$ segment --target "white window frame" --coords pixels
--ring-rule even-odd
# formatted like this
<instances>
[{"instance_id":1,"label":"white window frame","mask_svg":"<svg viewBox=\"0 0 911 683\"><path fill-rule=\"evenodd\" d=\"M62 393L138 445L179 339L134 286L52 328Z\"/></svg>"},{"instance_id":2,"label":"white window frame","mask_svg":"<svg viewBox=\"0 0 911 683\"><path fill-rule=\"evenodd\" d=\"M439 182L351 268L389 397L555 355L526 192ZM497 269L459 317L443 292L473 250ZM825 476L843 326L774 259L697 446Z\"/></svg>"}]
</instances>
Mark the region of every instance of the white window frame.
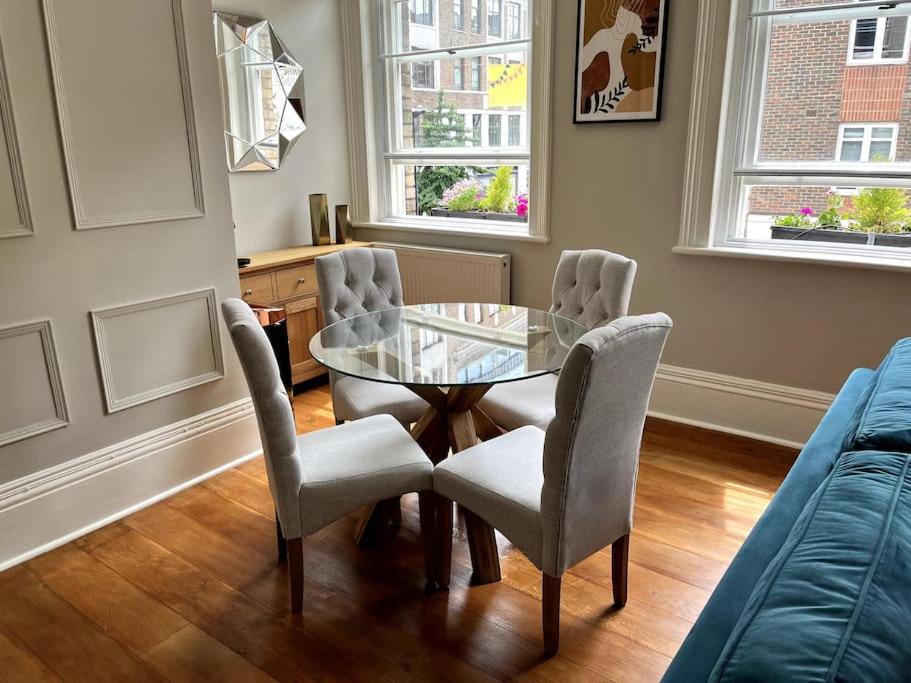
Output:
<instances>
[{"instance_id":1,"label":"white window frame","mask_svg":"<svg viewBox=\"0 0 911 683\"><path fill-rule=\"evenodd\" d=\"M436 28L439 24L439 8L437 5L438 0L425 0L429 3L432 20L430 24L425 24L421 22L410 21L413 25L428 28ZM409 5L409 20L410 18L410 8L412 0L406 0Z\"/></svg>"},{"instance_id":2,"label":"white window frame","mask_svg":"<svg viewBox=\"0 0 911 683\"><path fill-rule=\"evenodd\" d=\"M903 48L903 55L899 58L883 58L882 56L885 34L886 17L878 17L875 36L873 57L866 59L859 59L854 56L856 35L857 19L851 22L849 38L847 64L854 66L873 65L902 64L908 62L909 54L909 46L911 46L911 18L906 27Z\"/></svg>"},{"instance_id":3,"label":"white window frame","mask_svg":"<svg viewBox=\"0 0 911 683\"><path fill-rule=\"evenodd\" d=\"M870 149L874 140L872 134L874 128L887 128L891 129L889 160L894 161L896 154L899 129L899 123L858 123L848 122L840 124L839 128L836 160L842 163L851 163L842 161L842 151L845 142L859 140L855 139L846 140L844 131L849 128L859 128L864 130L863 138L858 139L862 142L861 155L861 163L870 163ZM885 141L885 139L877 138L877 142Z\"/></svg>"},{"instance_id":4,"label":"white window frame","mask_svg":"<svg viewBox=\"0 0 911 683\"><path fill-rule=\"evenodd\" d=\"M484 165L527 165L528 184L531 206L528 222L494 221L418 216L398 216L390 208L394 179L388 176L389 161L401 155L389 151L390 114L385 91L387 63L381 56L379 46L384 44L380 29L380 3L376 0L340 0L342 19L349 141L348 149L351 182L349 204L353 224L357 228L409 231L543 242L549 241L549 191L552 117L551 111L554 11L556 0L534 0L530 7L528 60L531 84L528 111L531 122L523 148L486 150L483 161L470 146L425 153L427 161L470 161ZM516 40L476 45L462 51L464 56L501 54L519 46ZM452 53L449 48L422 51L417 57Z\"/></svg>"},{"instance_id":5,"label":"white window frame","mask_svg":"<svg viewBox=\"0 0 911 683\"><path fill-rule=\"evenodd\" d=\"M790 163L756 161L772 15L784 21L818 21L825 16L819 7L775 10L773 0L731 0L726 32L724 8L714 0L699 0L692 95L679 243L675 253L798 261L902 270L911 269L911 249L860 246L803 241L753 240L735 235L744 211L744 186L751 185L852 186L900 187L911 190L911 164L846 163L841 161ZM827 7L825 11L842 19L858 19L883 6L882 2L862 0ZM720 89L716 66L720 53L715 47L718 35L728 35L723 82ZM911 0L891 0L888 15L911 15ZM721 89L721 108L716 104Z\"/></svg>"}]
</instances>

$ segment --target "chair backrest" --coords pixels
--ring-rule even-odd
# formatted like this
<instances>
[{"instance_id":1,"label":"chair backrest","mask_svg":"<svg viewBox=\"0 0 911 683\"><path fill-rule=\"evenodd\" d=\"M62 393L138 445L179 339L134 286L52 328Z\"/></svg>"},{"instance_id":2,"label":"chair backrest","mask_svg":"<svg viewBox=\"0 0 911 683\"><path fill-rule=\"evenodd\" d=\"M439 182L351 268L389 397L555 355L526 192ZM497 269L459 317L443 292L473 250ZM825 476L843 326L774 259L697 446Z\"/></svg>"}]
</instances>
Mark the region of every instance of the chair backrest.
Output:
<instances>
[{"instance_id":1,"label":"chair backrest","mask_svg":"<svg viewBox=\"0 0 911 683\"><path fill-rule=\"evenodd\" d=\"M269 341L257 318L245 302L237 298L225 300L222 304L222 312L243 369L253 401L265 457L269 484L285 537L296 538L301 536L299 504L299 490L303 479L294 418L288 395L280 379L279 368Z\"/></svg>"},{"instance_id":2,"label":"chair backrest","mask_svg":"<svg viewBox=\"0 0 911 683\"><path fill-rule=\"evenodd\" d=\"M324 321L326 325L360 314L403 306L403 291L395 252L391 249L359 248L344 250L318 257L316 261L317 278Z\"/></svg>"},{"instance_id":3,"label":"chair backrest","mask_svg":"<svg viewBox=\"0 0 911 683\"><path fill-rule=\"evenodd\" d=\"M546 432L544 451L544 483L541 500L544 540L543 570L556 578L573 565L628 533L632 527L632 514L642 432L656 370L672 321L664 313L621 318L587 333L571 349L558 380L555 401L555 415Z\"/></svg>"},{"instance_id":4,"label":"chair backrest","mask_svg":"<svg viewBox=\"0 0 911 683\"><path fill-rule=\"evenodd\" d=\"M627 315L633 285L637 268L636 262L623 256L602 250L591 249L578 251L563 251L554 276L551 312L570 318L590 329L604 325L613 320Z\"/></svg>"}]
</instances>

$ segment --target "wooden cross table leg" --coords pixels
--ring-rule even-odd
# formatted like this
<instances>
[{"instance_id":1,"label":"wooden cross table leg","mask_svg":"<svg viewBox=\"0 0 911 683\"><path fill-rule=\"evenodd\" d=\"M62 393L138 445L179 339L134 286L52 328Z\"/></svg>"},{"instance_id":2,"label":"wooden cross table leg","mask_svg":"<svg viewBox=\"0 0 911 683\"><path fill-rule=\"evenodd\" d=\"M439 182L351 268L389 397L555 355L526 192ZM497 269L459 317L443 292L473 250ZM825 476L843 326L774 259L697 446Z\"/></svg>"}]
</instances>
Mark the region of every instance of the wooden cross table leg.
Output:
<instances>
[{"instance_id":1,"label":"wooden cross table leg","mask_svg":"<svg viewBox=\"0 0 911 683\"><path fill-rule=\"evenodd\" d=\"M482 415L475 406L492 385L474 385L453 387L446 391L438 387L418 385L408 387L431 405L413 431L414 437L435 464L446 458L450 449L454 455L480 443L476 428L477 412ZM473 581L478 584L491 583L501 579L494 529L480 518L466 512L466 523L473 570Z\"/></svg>"}]
</instances>

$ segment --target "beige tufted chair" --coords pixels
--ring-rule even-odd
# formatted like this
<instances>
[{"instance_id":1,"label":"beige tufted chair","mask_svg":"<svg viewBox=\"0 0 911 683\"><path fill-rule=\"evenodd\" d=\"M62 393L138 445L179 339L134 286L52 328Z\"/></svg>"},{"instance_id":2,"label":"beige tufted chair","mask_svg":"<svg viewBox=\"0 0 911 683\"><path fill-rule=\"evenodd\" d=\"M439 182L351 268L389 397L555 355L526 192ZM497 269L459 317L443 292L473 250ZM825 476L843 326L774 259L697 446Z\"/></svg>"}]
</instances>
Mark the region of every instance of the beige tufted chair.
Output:
<instances>
[{"instance_id":1,"label":"beige tufted chair","mask_svg":"<svg viewBox=\"0 0 911 683\"><path fill-rule=\"evenodd\" d=\"M589 329L597 328L626 315L637 268L636 262L623 256L602 250L590 249L563 252L556 270L553 284L551 312L573 320ZM531 424L545 430L554 415L554 398L557 382L557 375L546 375L529 380L495 385L479 403L479 408L499 426L508 431ZM560 335L559 327L555 332Z\"/></svg>"},{"instance_id":2,"label":"beige tufted chair","mask_svg":"<svg viewBox=\"0 0 911 683\"><path fill-rule=\"evenodd\" d=\"M437 512L437 584L448 587L451 564L452 500L461 505L467 520L471 513L503 533L542 573L542 594L545 646L550 655L558 650L561 577L569 568L611 545L613 599L618 608L626 604L629 549L641 439L652 387L661 354L672 323L669 317L660 313L620 318L585 334L571 349L559 377L554 401L555 416L545 431L533 426L523 427L463 451L435 466L433 477L439 505Z\"/></svg>"},{"instance_id":3,"label":"beige tufted chair","mask_svg":"<svg viewBox=\"0 0 911 683\"><path fill-rule=\"evenodd\" d=\"M395 308L403 305L402 286L395 252L387 249L352 248L316 258L316 267L323 317L326 325L361 314ZM429 404L403 386L369 381L332 372L330 378L334 411L337 423L380 414L390 414L406 426L419 420Z\"/></svg>"}]
</instances>

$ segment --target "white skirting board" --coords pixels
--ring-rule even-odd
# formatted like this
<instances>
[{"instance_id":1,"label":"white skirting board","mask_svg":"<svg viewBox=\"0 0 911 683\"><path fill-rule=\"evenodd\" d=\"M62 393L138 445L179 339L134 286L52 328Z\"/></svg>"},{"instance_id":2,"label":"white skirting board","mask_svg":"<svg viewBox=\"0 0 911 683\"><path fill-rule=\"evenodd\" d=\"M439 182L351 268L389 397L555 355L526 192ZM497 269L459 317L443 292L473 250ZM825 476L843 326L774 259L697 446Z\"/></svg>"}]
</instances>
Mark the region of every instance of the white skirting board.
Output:
<instances>
[{"instance_id":1,"label":"white skirting board","mask_svg":"<svg viewBox=\"0 0 911 683\"><path fill-rule=\"evenodd\" d=\"M261 446L251 399L243 399L220 407L8 483L0 485L0 571L57 547L260 454Z\"/></svg>"},{"instance_id":2,"label":"white skirting board","mask_svg":"<svg viewBox=\"0 0 911 683\"><path fill-rule=\"evenodd\" d=\"M658 369L649 410L650 416L801 449L834 400L835 395L663 364Z\"/></svg>"}]
</instances>

